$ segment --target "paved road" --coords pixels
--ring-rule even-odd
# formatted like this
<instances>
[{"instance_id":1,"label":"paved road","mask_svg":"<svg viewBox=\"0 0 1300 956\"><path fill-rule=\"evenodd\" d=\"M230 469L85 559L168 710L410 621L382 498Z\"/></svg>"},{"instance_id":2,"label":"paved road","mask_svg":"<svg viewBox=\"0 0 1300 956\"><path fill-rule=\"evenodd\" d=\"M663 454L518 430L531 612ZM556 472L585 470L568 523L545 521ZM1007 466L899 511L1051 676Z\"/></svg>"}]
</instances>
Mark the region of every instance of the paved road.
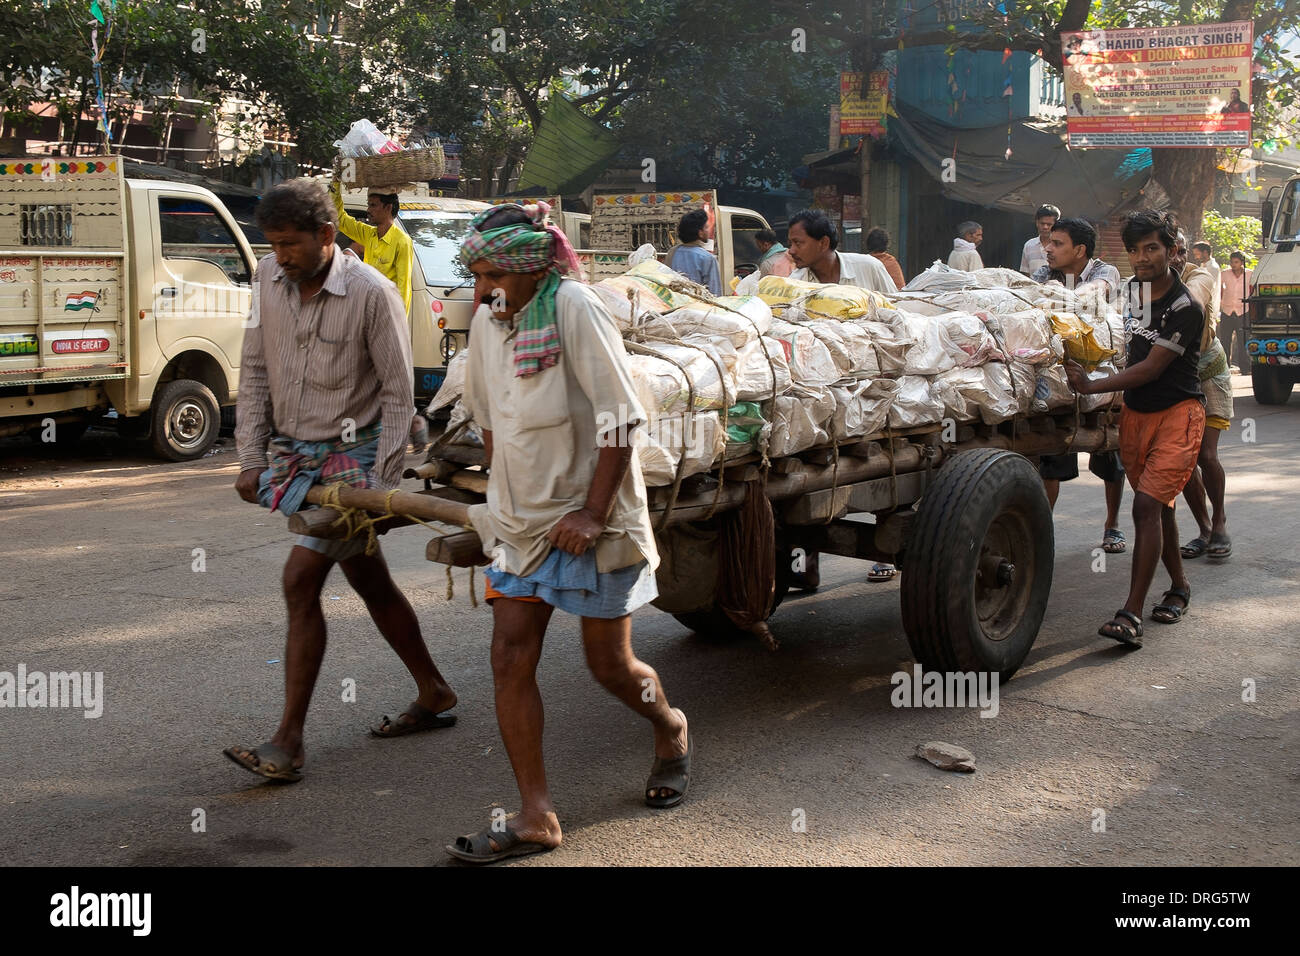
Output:
<instances>
[{"instance_id":1,"label":"paved road","mask_svg":"<svg viewBox=\"0 0 1300 956\"><path fill-rule=\"evenodd\" d=\"M1254 418L1256 443L1242 443L1238 423L1223 442L1235 556L1223 566L1193 565L1193 612L1177 627L1150 626L1146 649L1127 654L1094 632L1126 591L1128 557L1111 557L1104 574L1089 570L1102 525L1102 488L1091 474L1065 486L1057 515L1056 585L1043 629L1024 669L1002 689L998 716L983 720L975 710L904 710L890 706L890 674L911 667L894 584L867 584L860 562L827 557L820 593L790 599L773 619L781 650L693 639L671 617L649 608L635 616L636 648L663 676L671 701L687 710L697 737L697 774L688 802L672 812L650 811L639 798L651 757L650 733L585 674L574 620L556 617L541 667L552 787L566 833L563 851L515 865L691 863L806 864L1295 864L1300 861L1300 685L1295 608L1300 597L1294 502L1300 499L1300 398L1281 408L1257 406L1239 377L1238 416ZM0 709L0 790L12 864L254 864L327 865L443 863L442 844L487 823L493 807L514 808L517 797L493 716L488 610L469 605L466 572L457 572L455 601L447 602L444 569L425 562L423 529L395 531L384 544L395 575L419 611L434 656L461 695L456 728L392 741L370 739L364 728L411 698L404 674L337 571L326 587L330 642L310 720L306 780L289 788L263 784L220 756L223 746L269 737L279 708L283 615L276 579L287 548L284 521L237 501L231 486L237 469L229 448L193 464L163 465L109 434L93 432L74 452L47 458L23 438L0 442L0 669L103 671L103 717L62 710ZM956 743L976 753L976 774L947 774L910 756L929 739ZM341 700L345 679L356 680L357 703ZM192 832L195 809L205 813L206 832ZM195 548L204 549L206 572L194 572ZM1254 681L1256 700L1242 702L1244 680Z\"/></svg>"}]
</instances>

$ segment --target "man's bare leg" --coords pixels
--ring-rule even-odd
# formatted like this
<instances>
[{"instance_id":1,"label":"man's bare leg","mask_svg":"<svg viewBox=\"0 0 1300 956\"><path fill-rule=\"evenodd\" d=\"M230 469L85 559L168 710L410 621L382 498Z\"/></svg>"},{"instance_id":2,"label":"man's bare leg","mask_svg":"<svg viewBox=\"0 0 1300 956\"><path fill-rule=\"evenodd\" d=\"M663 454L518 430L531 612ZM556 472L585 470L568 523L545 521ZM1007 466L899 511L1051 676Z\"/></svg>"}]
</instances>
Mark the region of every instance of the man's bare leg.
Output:
<instances>
[{"instance_id":1,"label":"man's bare leg","mask_svg":"<svg viewBox=\"0 0 1300 956\"><path fill-rule=\"evenodd\" d=\"M1135 535L1131 572L1130 591L1124 609L1142 619L1147 595L1152 583L1163 550L1162 503L1142 492L1135 492L1133 508Z\"/></svg>"},{"instance_id":2,"label":"man's bare leg","mask_svg":"<svg viewBox=\"0 0 1300 956\"><path fill-rule=\"evenodd\" d=\"M1124 482L1120 480L1104 482L1106 506L1107 510L1104 530L1119 528L1119 513L1122 501Z\"/></svg>"},{"instance_id":3,"label":"man's bare leg","mask_svg":"<svg viewBox=\"0 0 1300 956\"><path fill-rule=\"evenodd\" d=\"M670 707L657 674L649 665L636 658L631 647L631 615L613 619L582 618L582 637L588 666L595 678L610 692L633 710L650 720L654 729L654 747L656 756L669 759L685 755L688 746L687 723L684 713ZM668 790L649 793L651 797L672 795Z\"/></svg>"},{"instance_id":4,"label":"man's bare leg","mask_svg":"<svg viewBox=\"0 0 1300 956\"><path fill-rule=\"evenodd\" d=\"M1043 479L1044 488L1049 501L1049 505L1053 511L1059 495L1061 481L1054 479Z\"/></svg>"},{"instance_id":5,"label":"man's bare leg","mask_svg":"<svg viewBox=\"0 0 1300 956\"><path fill-rule=\"evenodd\" d=\"M1217 453L1217 447L1222 433L1219 429L1206 427L1204 431L1198 462L1203 482L1203 487L1213 509L1213 519L1207 524L1211 534L1222 534L1226 532L1226 513L1225 506L1226 474Z\"/></svg>"},{"instance_id":6,"label":"man's bare leg","mask_svg":"<svg viewBox=\"0 0 1300 956\"><path fill-rule=\"evenodd\" d=\"M549 791L545 772L542 747L544 719L543 705L535 674L546 630L553 608L546 604L498 598L493 601L494 629L491 656L495 688L496 711L500 732L514 771L522 802L520 813L510 821L509 827L522 841L554 846L560 845L562 833Z\"/></svg>"},{"instance_id":7,"label":"man's bare leg","mask_svg":"<svg viewBox=\"0 0 1300 956\"><path fill-rule=\"evenodd\" d=\"M283 571L282 582L288 617L288 631L284 655L285 675L285 702L281 723L270 741L292 756L295 767L301 767L305 757L303 745L305 718L323 657L326 643L326 627L320 600L323 585L335 563L334 559L296 544L291 550Z\"/></svg>"},{"instance_id":8,"label":"man's bare leg","mask_svg":"<svg viewBox=\"0 0 1300 956\"><path fill-rule=\"evenodd\" d=\"M1162 536L1162 561L1170 576L1171 587L1190 591L1190 583L1185 574L1179 543L1175 509L1169 506L1162 506L1160 515ZM1188 602L1176 597L1171 597L1169 602L1180 602L1185 608Z\"/></svg>"},{"instance_id":9,"label":"man's bare leg","mask_svg":"<svg viewBox=\"0 0 1300 956\"><path fill-rule=\"evenodd\" d=\"M340 562L340 566L352 587L363 600L377 628L402 661L417 683L419 704L436 714L455 706L457 697L437 669L422 638L417 617L407 599L394 582L381 552L371 556L361 554ZM411 721L403 714L397 723Z\"/></svg>"},{"instance_id":10,"label":"man's bare leg","mask_svg":"<svg viewBox=\"0 0 1300 956\"><path fill-rule=\"evenodd\" d=\"M1212 532L1210 513L1207 504L1205 489L1201 475L1201 467L1194 470L1183 492L1183 496L1198 527L1199 535L1204 541L1208 542Z\"/></svg>"}]
</instances>

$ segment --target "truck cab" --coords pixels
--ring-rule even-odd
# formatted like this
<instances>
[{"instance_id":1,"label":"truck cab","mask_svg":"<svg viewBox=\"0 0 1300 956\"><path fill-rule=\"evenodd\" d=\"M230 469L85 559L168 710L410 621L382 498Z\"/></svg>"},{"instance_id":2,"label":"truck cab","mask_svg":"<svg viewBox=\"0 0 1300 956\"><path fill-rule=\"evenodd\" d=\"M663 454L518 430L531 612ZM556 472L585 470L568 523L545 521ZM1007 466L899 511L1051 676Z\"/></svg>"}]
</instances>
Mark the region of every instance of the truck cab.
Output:
<instances>
[{"instance_id":1,"label":"truck cab","mask_svg":"<svg viewBox=\"0 0 1300 956\"><path fill-rule=\"evenodd\" d=\"M1252 311L1246 345L1255 397L1261 404L1280 405L1287 401L1296 382L1300 380L1300 176L1295 176L1284 185L1276 205L1270 200L1265 203L1262 216L1265 251L1254 271L1251 293L1247 300Z\"/></svg>"},{"instance_id":2,"label":"truck cab","mask_svg":"<svg viewBox=\"0 0 1300 956\"><path fill-rule=\"evenodd\" d=\"M120 156L83 158L35 157L0 163L0 434L31 432L50 442L78 437L92 417L113 408L126 431L147 431L156 452L175 461L203 456L218 436L222 406L233 405L236 397L243 330L250 308L254 253L230 212L216 196L202 187L166 181L126 179Z\"/></svg>"}]
</instances>

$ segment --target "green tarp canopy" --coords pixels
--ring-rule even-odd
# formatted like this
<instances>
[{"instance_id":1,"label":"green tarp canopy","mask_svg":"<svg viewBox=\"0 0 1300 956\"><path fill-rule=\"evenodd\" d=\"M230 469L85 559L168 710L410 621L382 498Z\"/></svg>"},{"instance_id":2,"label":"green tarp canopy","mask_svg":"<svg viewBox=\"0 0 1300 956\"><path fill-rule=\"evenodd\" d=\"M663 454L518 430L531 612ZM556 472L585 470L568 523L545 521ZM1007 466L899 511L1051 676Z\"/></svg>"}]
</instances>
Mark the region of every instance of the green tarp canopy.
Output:
<instances>
[{"instance_id":1,"label":"green tarp canopy","mask_svg":"<svg viewBox=\"0 0 1300 956\"><path fill-rule=\"evenodd\" d=\"M597 179L617 150L618 142L614 133L584 114L564 97L557 95L551 98L547 112L526 158L516 189L521 192L540 192L569 195L580 192Z\"/></svg>"}]
</instances>

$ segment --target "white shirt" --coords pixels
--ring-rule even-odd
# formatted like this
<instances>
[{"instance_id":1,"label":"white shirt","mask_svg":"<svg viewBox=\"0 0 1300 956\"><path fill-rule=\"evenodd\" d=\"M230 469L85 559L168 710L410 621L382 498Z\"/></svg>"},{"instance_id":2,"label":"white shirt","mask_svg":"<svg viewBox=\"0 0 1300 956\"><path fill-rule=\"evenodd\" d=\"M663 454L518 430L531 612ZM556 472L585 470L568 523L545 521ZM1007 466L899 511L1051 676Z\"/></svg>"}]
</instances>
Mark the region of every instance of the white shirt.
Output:
<instances>
[{"instance_id":1,"label":"white shirt","mask_svg":"<svg viewBox=\"0 0 1300 956\"><path fill-rule=\"evenodd\" d=\"M523 310L510 322L503 322L481 307L472 321L463 400L477 424L492 432L493 450L485 504L470 506L469 518L495 568L517 575L533 574L552 548L545 536L564 515L583 508L595 473L601 434L636 421L647 422L630 374L623 342L613 320L588 285L564 278L556 295L557 326L562 348L557 364L530 376L515 376L512 326L523 320ZM646 490L636 449L618 492L605 530L595 544L598 573L635 565L644 558L654 569L660 563L650 523Z\"/></svg>"},{"instance_id":2,"label":"white shirt","mask_svg":"<svg viewBox=\"0 0 1300 956\"><path fill-rule=\"evenodd\" d=\"M974 244L959 237L954 239L954 246L947 263L950 268L966 271L975 271L985 268Z\"/></svg>"},{"instance_id":3,"label":"white shirt","mask_svg":"<svg viewBox=\"0 0 1300 956\"><path fill-rule=\"evenodd\" d=\"M837 251L840 267L839 284L854 286L884 293L898 292L898 288L882 262L874 257L866 254L842 253ZM809 267L793 271L790 278L801 281L820 283L821 281Z\"/></svg>"},{"instance_id":4,"label":"white shirt","mask_svg":"<svg viewBox=\"0 0 1300 956\"><path fill-rule=\"evenodd\" d=\"M1047 264L1046 249L1039 237L1035 236L1024 244L1019 271L1031 276L1039 267Z\"/></svg>"}]
</instances>

